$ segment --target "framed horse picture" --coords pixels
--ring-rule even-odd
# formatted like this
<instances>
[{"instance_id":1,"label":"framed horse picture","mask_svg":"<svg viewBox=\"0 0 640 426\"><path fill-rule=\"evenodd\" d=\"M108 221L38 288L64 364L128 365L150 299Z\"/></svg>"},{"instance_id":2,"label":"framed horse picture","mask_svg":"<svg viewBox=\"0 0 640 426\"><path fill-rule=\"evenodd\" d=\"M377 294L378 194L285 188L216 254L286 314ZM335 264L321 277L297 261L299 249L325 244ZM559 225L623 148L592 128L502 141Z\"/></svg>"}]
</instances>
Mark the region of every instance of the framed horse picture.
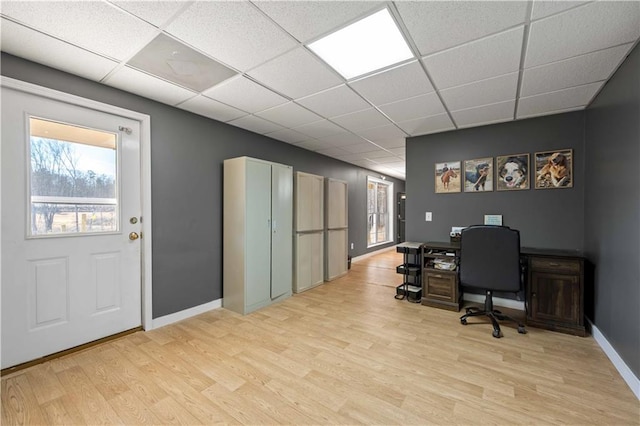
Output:
<instances>
[{"instance_id":1,"label":"framed horse picture","mask_svg":"<svg viewBox=\"0 0 640 426\"><path fill-rule=\"evenodd\" d=\"M455 193L461 191L461 174L460 161L449 161L451 162L435 163L435 193Z\"/></svg>"}]
</instances>

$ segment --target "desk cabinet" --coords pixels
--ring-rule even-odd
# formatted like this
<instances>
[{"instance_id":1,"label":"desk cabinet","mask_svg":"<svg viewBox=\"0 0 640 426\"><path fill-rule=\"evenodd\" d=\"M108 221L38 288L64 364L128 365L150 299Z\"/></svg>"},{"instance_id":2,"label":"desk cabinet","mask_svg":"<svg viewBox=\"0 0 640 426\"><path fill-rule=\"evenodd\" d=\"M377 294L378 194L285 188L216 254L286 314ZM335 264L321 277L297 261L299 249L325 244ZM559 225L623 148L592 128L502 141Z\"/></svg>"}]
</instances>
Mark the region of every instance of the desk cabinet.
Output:
<instances>
[{"instance_id":1,"label":"desk cabinet","mask_svg":"<svg viewBox=\"0 0 640 426\"><path fill-rule=\"evenodd\" d=\"M529 301L529 309L527 315L527 325L563 332L580 336L586 336L584 321L584 262L582 258L557 257L529 255L528 260L529 271L527 297Z\"/></svg>"},{"instance_id":2,"label":"desk cabinet","mask_svg":"<svg viewBox=\"0 0 640 426\"><path fill-rule=\"evenodd\" d=\"M459 311L462 299L462 294L459 290L458 275L457 271L438 271L431 269L426 269L424 278L422 303L423 305L437 307L449 310Z\"/></svg>"}]
</instances>

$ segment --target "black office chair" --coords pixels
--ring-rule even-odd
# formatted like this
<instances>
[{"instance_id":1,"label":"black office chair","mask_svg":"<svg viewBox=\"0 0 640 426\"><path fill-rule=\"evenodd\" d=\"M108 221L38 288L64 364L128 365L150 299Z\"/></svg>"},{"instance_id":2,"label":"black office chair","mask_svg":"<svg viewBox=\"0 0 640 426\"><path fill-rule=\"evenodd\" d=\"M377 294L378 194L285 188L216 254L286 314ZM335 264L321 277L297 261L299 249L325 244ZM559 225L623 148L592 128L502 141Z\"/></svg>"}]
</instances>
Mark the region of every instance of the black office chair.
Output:
<instances>
[{"instance_id":1,"label":"black office chair","mask_svg":"<svg viewBox=\"0 0 640 426\"><path fill-rule=\"evenodd\" d=\"M504 226L478 225L464 228L461 234L459 268L460 284L464 287L484 288L486 295L484 310L474 307L466 308L466 314L459 318L463 325L467 325L467 318L477 316L488 316L493 324L493 336L497 338L501 337L501 332L498 320L509 320L518 323L518 333L526 333L524 325L518 321L493 308L492 295L494 291L507 292L518 292L521 287L520 244L519 231Z\"/></svg>"}]
</instances>

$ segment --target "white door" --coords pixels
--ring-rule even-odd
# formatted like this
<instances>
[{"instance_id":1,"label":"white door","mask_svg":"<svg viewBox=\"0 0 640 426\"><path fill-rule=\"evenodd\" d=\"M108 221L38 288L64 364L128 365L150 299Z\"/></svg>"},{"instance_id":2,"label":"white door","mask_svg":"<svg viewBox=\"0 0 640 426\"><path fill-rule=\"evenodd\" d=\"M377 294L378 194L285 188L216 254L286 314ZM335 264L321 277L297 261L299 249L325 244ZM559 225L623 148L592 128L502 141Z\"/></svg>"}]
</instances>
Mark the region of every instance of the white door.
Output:
<instances>
[{"instance_id":1,"label":"white door","mask_svg":"<svg viewBox=\"0 0 640 426\"><path fill-rule=\"evenodd\" d=\"M292 288L293 262L293 178L292 167L275 164L272 166L271 185L271 214L272 218L271 247L271 300L286 294L291 294Z\"/></svg>"},{"instance_id":2,"label":"white door","mask_svg":"<svg viewBox=\"0 0 640 426\"><path fill-rule=\"evenodd\" d=\"M140 122L133 120L2 87L1 191L2 318L1 351L2 369L139 326L141 322L141 241L136 238L140 232Z\"/></svg>"}]
</instances>

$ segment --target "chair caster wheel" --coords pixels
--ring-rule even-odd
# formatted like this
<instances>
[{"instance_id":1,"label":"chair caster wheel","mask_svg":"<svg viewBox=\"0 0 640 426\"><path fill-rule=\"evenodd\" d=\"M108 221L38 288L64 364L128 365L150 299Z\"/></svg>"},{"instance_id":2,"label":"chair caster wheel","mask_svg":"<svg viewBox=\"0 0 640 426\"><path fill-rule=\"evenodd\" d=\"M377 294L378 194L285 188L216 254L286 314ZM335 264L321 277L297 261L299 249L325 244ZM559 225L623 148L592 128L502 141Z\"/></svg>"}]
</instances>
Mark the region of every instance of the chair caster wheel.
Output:
<instances>
[{"instance_id":1,"label":"chair caster wheel","mask_svg":"<svg viewBox=\"0 0 640 426\"><path fill-rule=\"evenodd\" d=\"M495 329L492 333L493 337L496 338L500 338L501 336L501 335L500 331L496 330Z\"/></svg>"},{"instance_id":2,"label":"chair caster wheel","mask_svg":"<svg viewBox=\"0 0 640 426\"><path fill-rule=\"evenodd\" d=\"M462 325L467 325L467 320L465 319L461 319L460 321Z\"/></svg>"},{"instance_id":3,"label":"chair caster wheel","mask_svg":"<svg viewBox=\"0 0 640 426\"><path fill-rule=\"evenodd\" d=\"M524 326L518 326L518 333L522 334L526 334L526 331Z\"/></svg>"},{"instance_id":4,"label":"chair caster wheel","mask_svg":"<svg viewBox=\"0 0 640 426\"><path fill-rule=\"evenodd\" d=\"M468 314L472 313L472 309L468 308L466 308L466 314Z\"/></svg>"}]
</instances>

